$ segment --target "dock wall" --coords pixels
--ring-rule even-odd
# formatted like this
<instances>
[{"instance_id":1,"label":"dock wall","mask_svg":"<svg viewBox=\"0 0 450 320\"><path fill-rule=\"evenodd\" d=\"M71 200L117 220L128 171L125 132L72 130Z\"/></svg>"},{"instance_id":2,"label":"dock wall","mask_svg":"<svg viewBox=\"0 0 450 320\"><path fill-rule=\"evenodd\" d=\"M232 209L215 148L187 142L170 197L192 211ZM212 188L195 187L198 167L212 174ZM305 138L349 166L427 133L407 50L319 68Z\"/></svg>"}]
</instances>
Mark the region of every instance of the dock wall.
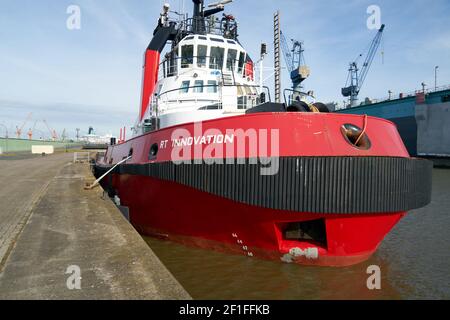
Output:
<instances>
[{"instance_id":1,"label":"dock wall","mask_svg":"<svg viewBox=\"0 0 450 320\"><path fill-rule=\"evenodd\" d=\"M79 145L79 143L75 143L54 141L30 140L11 138L0 138L0 153L23 152L31 152L32 145L49 145L54 146L55 149L60 149L71 148L75 147Z\"/></svg>"}]
</instances>

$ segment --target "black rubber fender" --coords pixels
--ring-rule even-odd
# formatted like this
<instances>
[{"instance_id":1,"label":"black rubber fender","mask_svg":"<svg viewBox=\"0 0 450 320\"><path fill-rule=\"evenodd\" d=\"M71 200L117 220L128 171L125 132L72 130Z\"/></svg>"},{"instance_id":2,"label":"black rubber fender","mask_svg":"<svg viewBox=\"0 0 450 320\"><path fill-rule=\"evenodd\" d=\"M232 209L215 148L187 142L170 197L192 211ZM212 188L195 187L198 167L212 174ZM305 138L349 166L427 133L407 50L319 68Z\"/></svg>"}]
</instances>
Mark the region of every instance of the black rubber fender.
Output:
<instances>
[{"instance_id":1,"label":"black rubber fender","mask_svg":"<svg viewBox=\"0 0 450 320\"><path fill-rule=\"evenodd\" d=\"M287 112L309 112L310 110L308 104L302 101L293 101L290 106L289 105L286 109Z\"/></svg>"}]
</instances>

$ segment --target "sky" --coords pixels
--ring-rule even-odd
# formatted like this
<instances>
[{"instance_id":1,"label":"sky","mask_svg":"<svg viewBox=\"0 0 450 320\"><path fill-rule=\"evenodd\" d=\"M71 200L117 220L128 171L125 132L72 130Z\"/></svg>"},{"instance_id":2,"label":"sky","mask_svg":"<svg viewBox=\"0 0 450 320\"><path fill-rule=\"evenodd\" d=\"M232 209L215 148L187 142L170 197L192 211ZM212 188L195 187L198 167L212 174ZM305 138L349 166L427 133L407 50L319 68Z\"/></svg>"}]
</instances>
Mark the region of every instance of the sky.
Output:
<instances>
[{"instance_id":1,"label":"sky","mask_svg":"<svg viewBox=\"0 0 450 320\"><path fill-rule=\"evenodd\" d=\"M24 128L25 132L36 123L36 132L44 136L49 134L43 120L60 133L64 128L69 136L74 137L78 127L85 134L91 125L100 134L118 134L121 126L131 127L137 117L140 99L143 53L150 40L164 2L170 3L172 10L180 10L183 6L191 16L192 4L189 0L10 0L0 0L0 136L4 135L6 126L11 137L17 125L21 125L29 113L33 115ZM313 90L318 101L343 103L340 91L347 79L348 64L367 49L377 31L367 28L367 7L377 5L380 9L382 23L386 24L383 40L360 94L360 99L365 97L380 98L387 96L390 89L395 94L420 89L422 81L434 88L435 66L439 66L438 73L438 85L450 85L450 0L347 0L237 0L226 6L226 12L234 14L239 23L240 41L256 62L258 58L260 42L267 43L269 53L265 60L265 67L273 67L273 13L279 9L281 13L281 28L288 39L295 39L304 41L306 63L311 68L311 75L304 83L306 90ZM67 29L67 9L71 4L80 7L81 19L80 29ZM287 70L283 70L283 87L289 87L290 81ZM271 86L273 80L269 78L267 85Z\"/></svg>"}]
</instances>

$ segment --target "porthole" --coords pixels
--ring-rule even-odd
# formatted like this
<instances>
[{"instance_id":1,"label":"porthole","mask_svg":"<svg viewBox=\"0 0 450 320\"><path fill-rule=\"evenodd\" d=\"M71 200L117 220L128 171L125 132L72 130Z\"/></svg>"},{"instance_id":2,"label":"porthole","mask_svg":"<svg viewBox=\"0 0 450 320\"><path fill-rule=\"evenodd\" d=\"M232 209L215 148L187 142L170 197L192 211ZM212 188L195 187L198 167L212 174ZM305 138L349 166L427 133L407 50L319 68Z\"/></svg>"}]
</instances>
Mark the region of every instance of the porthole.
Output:
<instances>
[{"instance_id":1,"label":"porthole","mask_svg":"<svg viewBox=\"0 0 450 320\"><path fill-rule=\"evenodd\" d=\"M156 159L158 153L159 147L158 149L158 145L159 144L155 143L151 146L149 153L149 160L153 160Z\"/></svg>"}]
</instances>

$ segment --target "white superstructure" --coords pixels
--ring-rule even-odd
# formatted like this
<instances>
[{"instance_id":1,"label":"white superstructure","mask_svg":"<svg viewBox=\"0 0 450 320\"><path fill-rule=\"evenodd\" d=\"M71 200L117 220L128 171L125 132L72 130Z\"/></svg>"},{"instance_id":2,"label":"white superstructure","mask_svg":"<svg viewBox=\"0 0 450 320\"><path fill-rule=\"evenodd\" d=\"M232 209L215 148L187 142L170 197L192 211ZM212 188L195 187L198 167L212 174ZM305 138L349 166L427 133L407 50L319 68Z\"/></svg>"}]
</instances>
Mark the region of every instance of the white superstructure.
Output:
<instances>
[{"instance_id":1,"label":"white superstructure","mask_svg":"<svg viewBox=\"0 0 450 320\"><path fill-rule=\"evenodd\" d=\"M248 109L260 103L261 94L259 86L254 80L253 64L242 46L235 40L226 38L220 35L208 34L204 35L194 34L184 38L170 51L165 54L164 59L159 65L158 80L155 91L143 120L135 126L134 135L143 133L144 124L151 119L159 119L158 129L174 125L242 114Z\"/></svg>"}]
</instances>

